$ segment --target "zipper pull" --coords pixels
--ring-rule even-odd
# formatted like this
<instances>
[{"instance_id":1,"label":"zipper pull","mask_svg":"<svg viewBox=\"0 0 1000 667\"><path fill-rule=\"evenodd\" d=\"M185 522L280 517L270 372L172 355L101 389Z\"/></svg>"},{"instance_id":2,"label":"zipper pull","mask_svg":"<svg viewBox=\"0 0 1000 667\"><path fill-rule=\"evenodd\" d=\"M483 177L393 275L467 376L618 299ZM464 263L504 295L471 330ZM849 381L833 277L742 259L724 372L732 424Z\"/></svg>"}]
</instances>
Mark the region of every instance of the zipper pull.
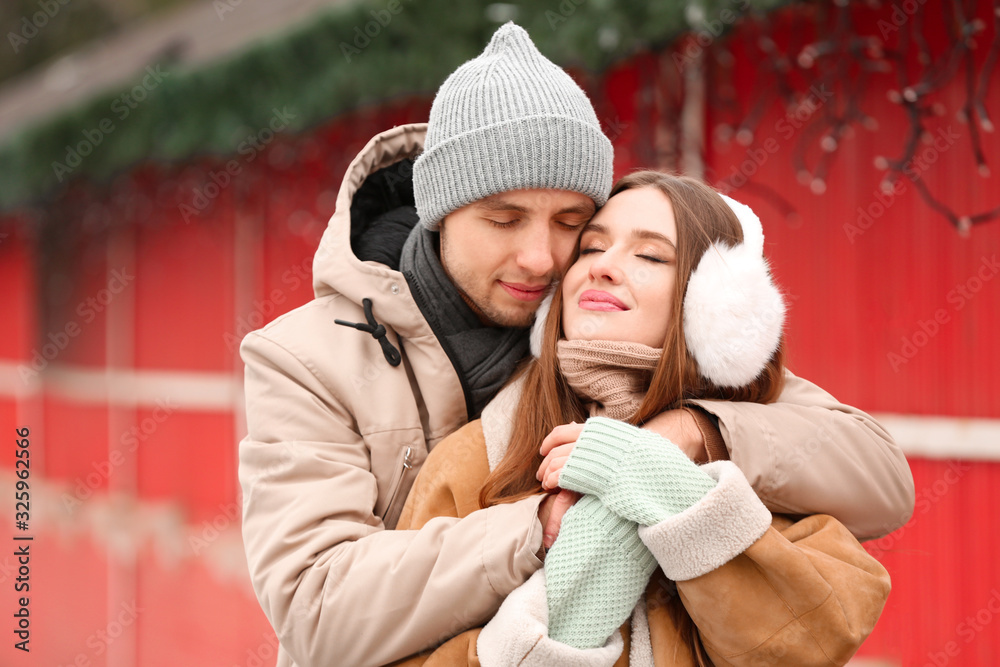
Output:
<instances>
[{"instance_id":1,"label":"zipper pull","mask_svg":"<svg viewBox=\"0 0 1000 667\"><path fill-rule=\"evenodd\" d=\"M409 469L412 467L411 462L411 455L412 449L411 447L407 447L404 455L403 466L404 469Z\"/></svg>"}]
</instances>

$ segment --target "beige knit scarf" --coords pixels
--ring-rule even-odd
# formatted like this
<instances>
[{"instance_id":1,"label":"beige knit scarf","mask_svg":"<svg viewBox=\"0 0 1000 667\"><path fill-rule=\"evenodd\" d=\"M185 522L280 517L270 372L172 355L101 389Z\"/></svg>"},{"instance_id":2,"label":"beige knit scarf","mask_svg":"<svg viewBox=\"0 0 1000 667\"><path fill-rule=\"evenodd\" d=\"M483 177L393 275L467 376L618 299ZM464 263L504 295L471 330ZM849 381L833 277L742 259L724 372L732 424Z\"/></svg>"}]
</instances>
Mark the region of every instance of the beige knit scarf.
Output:
<instances>
[{"instance_id":1,"label":"beige knit scarf","mask_svg":"<svg viewBox=\"0 0 1000 667\"><path fill-rule=\"evenodd\" d=\"M603 416L627 422L638 411L648 389L653 373L663 350L636 343L595 340L559 340L557 344L557 360L562 373L571 387L587 404L588 412L591 416Z\"/></svg>"}]
</instances>

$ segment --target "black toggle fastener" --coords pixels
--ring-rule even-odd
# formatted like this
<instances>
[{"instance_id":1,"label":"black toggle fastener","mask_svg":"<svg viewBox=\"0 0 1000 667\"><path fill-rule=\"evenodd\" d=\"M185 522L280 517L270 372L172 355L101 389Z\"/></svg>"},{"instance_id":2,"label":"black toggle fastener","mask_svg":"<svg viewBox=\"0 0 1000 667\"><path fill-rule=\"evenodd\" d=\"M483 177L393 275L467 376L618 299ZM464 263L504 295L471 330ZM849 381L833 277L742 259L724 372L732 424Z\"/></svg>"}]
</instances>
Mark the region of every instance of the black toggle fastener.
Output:
<instances>
[{"instance_id":1,"label":"black toggle fastener","mask_svg":"<svg viewBox=\"0 0 1000 667\"><path fill-rule=\"evenodd\" d=\"M363 298L362 303L367 323L356 323L335 319L336 324L355 328L359 330L372 335L379 343L381 347L385 358L391 366L398 366L401 362L401 357L400 353L387 338L385 326L377 322L373 314L372 306L373 306L372 300L368 298Z\"/></svg>"}]
</instances>

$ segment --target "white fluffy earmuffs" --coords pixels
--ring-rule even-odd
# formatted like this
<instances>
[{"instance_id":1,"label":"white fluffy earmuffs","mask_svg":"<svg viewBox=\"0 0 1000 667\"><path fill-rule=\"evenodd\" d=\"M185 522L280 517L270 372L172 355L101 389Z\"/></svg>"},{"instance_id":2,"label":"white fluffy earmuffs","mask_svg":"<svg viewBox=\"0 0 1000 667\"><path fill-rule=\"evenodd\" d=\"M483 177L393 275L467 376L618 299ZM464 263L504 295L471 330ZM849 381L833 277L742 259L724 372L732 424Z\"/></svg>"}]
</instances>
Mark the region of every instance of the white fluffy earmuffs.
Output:
<instances>
[{"instance_id":1,"label":"white fluffy earmuffs","mask_svg":"<svg viewBox=\"0 0 1000 667\"><path fill-rule=\"evenodd\" d=\"M786 308L781 294L771 280L767 263L763 256L763 232L760 220L750 207L720 194L737 216L742 226L744 242L731 247L721 242L712 243L689 278L683 306L685 341L698 366L701 375L719 387L739 387L750 383L759 375L778 347L784 323ZM531 353L537 358L540 354L544 326L553 299L550 293L539 307L530 336Z\"/></svg>"},{"instance_id":2,"label":"white fluffy earmuffs","mask_svg":"<svg viewBox=\"0 0 1000 667\"><path fill-rule=\"evenodd\" d=\"M718 387L739 387L750 383L760 374L779 345L786 311L782 296L772 281L763 254L764 236L760 220L750 207L720 194L737 216L742 225L744 242L731 247L723 243L715 242L707 249L689 278L683 306L685 339L688 348L698 364L700 374Z\"/></svg>"}]
</instances>

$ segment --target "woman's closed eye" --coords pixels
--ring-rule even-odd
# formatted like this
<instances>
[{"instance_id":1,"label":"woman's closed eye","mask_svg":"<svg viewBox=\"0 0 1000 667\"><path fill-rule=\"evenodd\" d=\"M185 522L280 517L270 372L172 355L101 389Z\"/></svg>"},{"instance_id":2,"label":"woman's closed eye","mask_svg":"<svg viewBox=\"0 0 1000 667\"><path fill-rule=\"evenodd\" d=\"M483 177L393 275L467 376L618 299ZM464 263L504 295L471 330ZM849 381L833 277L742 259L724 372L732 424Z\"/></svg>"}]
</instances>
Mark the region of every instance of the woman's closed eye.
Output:
<instances>
[{"instance_id":1,"label":"woman's closed eye","mask_svg":"<svg viewBox=\"0 0 1000 667\"><path fill-rule=\"evenodd\" d=\"M637 257L650 262L661 264L669 264L671 260L658 255L646 252L641 252L634 255ZM595 246L585 248L581 249L580 254L582 256L606 251L604 248Z\"/></svg>"},{"instance_id":2,"label":"woman's closed eye","mask_svg":"<svg viewBox=\"0 0 1000 667\"><path fill-rule=\"evenodd\" d=\"M634 248L634 252L635 256L646 261L661 264L668 264L672 262L674 258L674 253L672 248L661 247L661 244L641 244Z\"/></svg>"},{"instance_id":3,"label":"woman's closed eye","mask_svg":"<svg viewBox=\"0 0 1000 667\"><path fill-rule=\"evenodd\" d=\"M637 257L652 262L662 264L669 264L670 260L655 256L646 254L637 254Z\"/></svg>"}]
</instances>

